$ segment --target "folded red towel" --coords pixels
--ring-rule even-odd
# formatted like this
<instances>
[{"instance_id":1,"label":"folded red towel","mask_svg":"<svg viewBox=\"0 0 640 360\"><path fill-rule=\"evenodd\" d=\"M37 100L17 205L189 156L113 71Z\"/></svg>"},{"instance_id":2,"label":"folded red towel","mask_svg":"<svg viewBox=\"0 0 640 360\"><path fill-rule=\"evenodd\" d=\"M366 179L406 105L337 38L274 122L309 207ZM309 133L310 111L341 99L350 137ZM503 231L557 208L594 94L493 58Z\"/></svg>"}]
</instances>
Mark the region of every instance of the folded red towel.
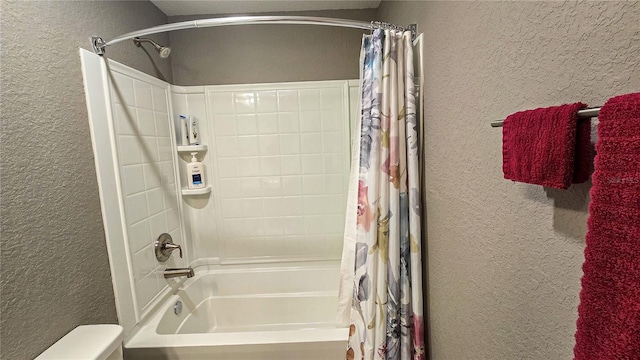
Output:
<instances>
[{"instance_id":1,"label":"folded red towel","mask_svg":"<svg viewBox=\"0 0 640 360\"><path fill-rule=\"evenodd\" d=\"M503 125L503 170L505 179L563 189L567 189L571 184L584 182L589 179L591 159L590 135L591 127L590 120L577 121L577 111L586 106L583 102L558 106L524 111L513 114L506 118Z\"/></svg>"},{"instance_id":2,"label":"folded red towel","mask_svg":"<svg viewBox=\"0 0 640 360\"><path fill-rule=\"evenodd\" d=\"M597 150L591 195L582 282L574 355L575 360L608 360L617 359L640 360L640 93L613 97L603 106L599 114Z\"/></svg>"}]
</instances>

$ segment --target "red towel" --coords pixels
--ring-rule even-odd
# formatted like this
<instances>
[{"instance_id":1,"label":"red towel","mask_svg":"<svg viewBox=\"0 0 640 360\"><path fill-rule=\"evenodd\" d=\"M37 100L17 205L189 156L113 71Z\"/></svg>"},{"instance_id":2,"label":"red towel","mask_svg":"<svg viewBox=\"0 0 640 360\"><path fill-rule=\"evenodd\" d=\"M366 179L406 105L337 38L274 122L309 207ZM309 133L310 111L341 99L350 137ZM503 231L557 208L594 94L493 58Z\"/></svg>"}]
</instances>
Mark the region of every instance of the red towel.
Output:
<instances>
[{"instance_id":1,"label":"red towel","mask_svg":"<svg viewBox=\"0 0 640 360\"><path fill-rule=\"evenodd\" d=\"M585 260L584 264L574 352L575 360L589 360L640 359L640 93L613 97L603 106L599 114L597 149L589 209L588 230L586 238Z\"/></svg>"},{"instance_id":2,"label":"red towel","mask_svg":"<svg viewBox=\"0 0 640 360\"><path fill-rule=\"evenodd\" d=\"M577 111L586 106L583 102L558 106L524 111L513 114L506 118L503 125L503 170L505 179L563 189L567 189L572 183L582 183L589 179L591 159L590 135L591 129L590 120L586 119L578 122Z\"/></svg>"}]
</instances>

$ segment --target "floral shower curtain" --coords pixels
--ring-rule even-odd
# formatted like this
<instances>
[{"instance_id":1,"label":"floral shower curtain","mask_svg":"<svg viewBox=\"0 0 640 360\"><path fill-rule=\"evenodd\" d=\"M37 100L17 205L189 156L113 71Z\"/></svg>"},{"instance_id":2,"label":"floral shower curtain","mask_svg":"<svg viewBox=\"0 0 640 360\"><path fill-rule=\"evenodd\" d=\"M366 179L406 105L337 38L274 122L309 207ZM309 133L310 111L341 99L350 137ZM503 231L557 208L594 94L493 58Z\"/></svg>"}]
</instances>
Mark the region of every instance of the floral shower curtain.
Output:
<instances>
[{"instance_id":1,"label":"floral shower curtain","mask_svg":"<svg viewBox=\"0 0 640 360\"><path fill-rule=\"evenodd\" d=\"M423 360L425 356L423 333L420 194L418 162L418 128L417 124L411 36L409 32L398 32L391 30L375 30L372 35L364 36L361 54L361 115L354 146L356 161L352 169L342 270L341 299L343 305L350 299L350 311L343 311L342 316L349 314L349 342L346 359L367 360ZM346 294L349 287L352 294Z\"/></svg>"}]
</instances>

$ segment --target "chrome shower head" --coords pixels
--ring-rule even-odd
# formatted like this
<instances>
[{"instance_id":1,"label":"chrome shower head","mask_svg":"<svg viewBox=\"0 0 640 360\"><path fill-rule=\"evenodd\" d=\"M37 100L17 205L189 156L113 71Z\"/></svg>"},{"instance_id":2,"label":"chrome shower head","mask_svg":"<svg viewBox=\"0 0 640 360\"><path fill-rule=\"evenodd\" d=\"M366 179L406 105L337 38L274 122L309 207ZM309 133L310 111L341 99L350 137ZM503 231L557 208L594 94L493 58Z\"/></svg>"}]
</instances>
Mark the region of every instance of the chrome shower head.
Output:
<instances>
[{"instance_id":1,"label":"chrome shower head","mask_svg":"<svg viewBox=\"0 0 640 360\"><path fill-rule=\"evenodd\" d=\"M143 42L147 42L153 45L155 49L159 54L160 58L164 59L168 58L171 52L171 48L163 46L157 43L153 40L148 38L139 38L137 37L132 39L132 40L136 46L141 47L141 43Z\"/></svg>"},{"instance_id":2,"label":"chrome shower head","mask_svg":"<svg viewBox=\"0 0 640 360\"><path fill-rule=\"evenodd\" d=\"M171 52L171 48L169 47L162 47L158 50L159 54L160 58L161 58L165 59L169 57Z\"/></svg>"}]
</instances>

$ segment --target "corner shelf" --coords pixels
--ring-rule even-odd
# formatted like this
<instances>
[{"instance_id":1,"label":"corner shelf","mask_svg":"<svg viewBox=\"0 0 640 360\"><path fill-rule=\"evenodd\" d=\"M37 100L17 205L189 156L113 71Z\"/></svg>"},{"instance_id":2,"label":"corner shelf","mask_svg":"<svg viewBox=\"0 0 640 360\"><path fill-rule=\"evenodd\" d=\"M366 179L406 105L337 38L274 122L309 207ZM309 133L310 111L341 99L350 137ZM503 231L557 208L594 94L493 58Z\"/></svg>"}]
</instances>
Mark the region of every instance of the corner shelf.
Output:
<instances>
[{"instance_id":1,"label":"corner shelf","mask_svg":"<svg viewBox=\"0 0 640 360\"><path fill-rule=\"evenodd\" d=\"M193 189L183 188L182 187L181 192L183 196L197 195L201 195L208 194L212 191L211 185L207 185L205 188L199 189Z\"/></svg>"},{"instance_id":2,"label":"corner shelf","mask_svg":"<svg viewBox=\"0 0 640 360\"><path fill-rule=\"evenodd\" d=\"M207 151L208 147L206 144L201 144L199 145L183 145L177 146L177 151L180 152L198 152Z\"/></svg>"}]
</instances>

